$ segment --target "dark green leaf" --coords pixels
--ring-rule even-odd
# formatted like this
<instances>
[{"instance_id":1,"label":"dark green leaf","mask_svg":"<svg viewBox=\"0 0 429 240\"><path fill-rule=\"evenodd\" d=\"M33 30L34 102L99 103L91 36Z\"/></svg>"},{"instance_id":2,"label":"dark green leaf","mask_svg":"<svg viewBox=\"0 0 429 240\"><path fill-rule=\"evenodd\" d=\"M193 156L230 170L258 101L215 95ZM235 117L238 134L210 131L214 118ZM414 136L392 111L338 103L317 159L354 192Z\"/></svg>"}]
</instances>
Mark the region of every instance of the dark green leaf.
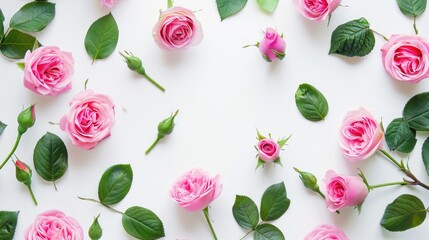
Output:
<instances>
[{"instance_id":1,"label":"dark green leaf","mask_svg":"<svg viewBox=\"0 0 429 240\"><path fill-rule=\"evenodd\" d=\"M122 223L123 227L127 233L134 237L138 239L147 240L157 239L161 238L165 236L163 224L157 215L150 210L139 206L133 206L135 207L128 208L122 217Z\"/></svg>"},{"instance_id":2,"label":"dark green leaf","mask_svg":"<svg viewBox=\"0 0 429 240\"><path fill-rule=\"evenodd\" d=\"M35 147L33 157L34 165L35 169L40 176L45 180L54 182L63 176L66 171L68 167L68 155L66 147L63 141L57 135L47 132L37 143Z\"/></svg>"},{"instance_id":3,"label":"dark green leaf","mask_svg":"<svg viewBox=\"0 0 429 240\"><path fill-rule=\"evenodd\" d=\"M4 211L0 211L0 239L3 240L12 240L14 236L16 227L17 225L17 220L19 212Z\"/></svg>"},{"instance_id":4,"label":"dark green leaf","mask_svg":"<svg viewBox=\"0 0 429 240\"><path fill-rule=\"evenodd\" d=\"M28 34L12 29L8 33L4 38L0 45L0 49L3 54L7 57L13 59L23 59L27 51L31 51L39 46L40 44L36 39L36 38Z\"/></svg>"},{"instance_id":5,"label":"dark green leaf","mask_svg":"<svg viewBox=\"0 0 429 240\"><path fill-rule=\"evenodd\" d=\"M405 121L409 124L411 128L417 131L429 131L429 92L425 92L416 95L411 98L406 104L403 110L403 117Z\"/></svg>"},{"instance_id":6,"label":"dark green leaf","mask_svg":"<svg viewBox=\"0 0 429 240\"><path fill-rule=\"evenodd\" d=\"M331 46L329 52L329 54L337 53L338 54L350 57L357 56L365 56L371 52L375 44L375 39L374 35L372 31L369 27L368 21L364 18L360 18L346 23L338 26L333 32L331 38Z\"/></svg>"},{"instance_id":7,"label":"dark green leaf","mask_svg":"<svg viewBox=\"0 0 429 240\"><path fill-rule=\"evenodd\" d=\"M118 26L112 14L109 13L94 22L89 28L85 37L85 48L88 54L93 60L106 58L114 51L118 42L119 33Z\"/></svg>"},{"instance_id":8,"label":"dark green leaf","mask_svg":"<svg viewBox=\"0 0 429 240\"><path fill-rule=\"evenodd\" d=\"M402 13L407 16L411 17L415 17L419 16L424 12L426 8L427 0L396 0L397 3Z\"/></svg>"},{"instance_id":9,"label":"dark green leaf","mask_svg":"<svg viewBox=\"0 0 429 240\"><path fill-rule=\"evenodd\" d=\"M4 21L5 19L1 9L0 10L0 39L3 38L4 34Z\"/></svg>"},{"instance_id":10,"label":"dark green leaf","mask_svg":"<svg viewBox=\"0 0 429 240\"><path fill-rule=\"evenodd\" d=\"M0 121L0 136L4 130L7 126L7 125Z\"/></svg>"},{"instance_id":11,"label":"dark green leaf","mask_svg":"<svg viewBox=\"0 0 429 240\"><path fill-rule=\"evenodd\" d=\"M299 86L295 94L295 101L298 108L301 113L307 120L314 121L319 121L324 119L328 113L329 109L328 103L326 99L323 94L314 87L312 85L304 83Z\"/></svg>"},{"instance_id":12,"label":"dark green leaf","mask_svg":"<svg viewBox=\"0 0 429 240\"><path fill-rule=\"evenodd\" d=\"M10 27L19 30L27 32L38 32L44 29L53 19L55 15L55 4L48 2L38 2L34 1L25 5L11 18L10 23Z\"/></svg>"},{"instance_id":13,"label":"dark green leaf","mask_svg":"<svg viewBox=\"0 0 429 240\"><path fill-rule=\"evenodd\" d=\"M427 138L423 144L422 149L422 158L427 172L429 175L429 138Z\"/></svg>"},{"instance_id":14,"label":"dark green leaf","mask_svg":"<svg viewBox=\"0 0 429 240\"><path fill-rule=\"evenodd\" d=\"M100 215L98 215L94 220L90 227L88 231L88 234L91 240L97 240L101 238L103 232L98 220L98 219Z\"/></svg>"},{"instance_id":15,"label":"dark green leaf","mask_svg":"<svg viewBox=\"0 0 429 240\"><path fill-rule=\"evenodd\" d=\"M258 225L254 232L254 240L284 240L285 238L283 234L280 229L279 229L273 225L266 223L264 224Z\"/></svg>"},{"instance_id":16,"label":"dark green leaf","mask_svg":"<svg viewBox=\"0 0 429 240\"><path fill-rule=\"evenodd\" d=\"M217 8L222 21L227 18L237 13L243 9L247 2L247 0L216 0Z\"/></svg>"},{"instance_id":17,"label":"dark green leaf","mask_svg":"<svg viewBox=\"0 0 429 240\"><path fill-rule=\"evenodd\" d=\"M267 188L264 193L261 200L261 208L260 213L262 221L270 221L275 220L282 216L286 212L290 205L290 201L287 197L285 185L282 181L281 183L275 184Z\"/></svg>"},{"instance_id":18,"label":"dark green leaf","mask_svg":"<svg viewBox=\"0 0 429 240\"><path fill-rule=\"evenodd\" d=\"M388 204L386 208L380 223L381 226L390 231L404 231L417 226L421 224L425 220L426 214L426 210L421 200L415 196L407 194L403 194L394 200L392 203Z\"/></svg>"},{"instance_id":19,"label":"dark green leaf","mask_svg":"<svg viewBox=\"0 0 429 240\"><path fill-rule=\"evenodd\" d=\"M416 136L416 131L410 128L408 123L403 120L403 118L396 118L389 124L386 130L385 136L388 147L392 150L396 150L403 153L409 153L413 150L415 146L417 141Z\"/></svg>"},{"instance_id":20,"label":"dark green leaf","mask_svg":"<svg viewBox=\"0 0 429 240\"><path fill-rule=\"evenodd\" d=\"M232 209L234 218L240 226L246 229L255 229L259 222L258 208L257 207L253 200L246 196L242 196L236 195L235 203L234 204Z\"/></svg>"},{"instance_id":21,"label":"dark green leaf","mask_svg":"<svg viewBox=\"0 0 429 240\"><path fill-rule=\"evenodd\" d=\"M98 195L100 202L106 205L111 205L120 202L127 194L130 190L133 178L133 173L130 164L119 164L111 167L106 170L103 174L100 180L98 190Z\"/></svg>"},{"instance_id":22,"label":"dark green leaf","mask_svg":"<svg viewBox=\"0 0 429 240\"><path fill-rule=\"evenodd\" d=\"M273 13L275 10L279 2L279 0L257 0L259 6L265 11L270 12L268 13Z\"/></svg>"}]
</instances>

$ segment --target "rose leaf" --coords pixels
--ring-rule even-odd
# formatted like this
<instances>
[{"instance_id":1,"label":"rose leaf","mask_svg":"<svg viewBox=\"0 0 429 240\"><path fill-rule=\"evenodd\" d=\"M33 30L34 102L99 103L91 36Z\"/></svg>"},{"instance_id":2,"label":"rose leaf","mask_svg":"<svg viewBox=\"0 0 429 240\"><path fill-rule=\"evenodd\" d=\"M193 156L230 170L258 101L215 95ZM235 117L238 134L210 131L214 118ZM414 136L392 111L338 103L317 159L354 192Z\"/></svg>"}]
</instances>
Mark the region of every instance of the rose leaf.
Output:
<instances>
[{"instance_id":1,"label":"rose leaf","mask_svg":"<svg viewBox=\"0 0 429 240\"><path fill-rule=\"evenodd\" d=\"M98 188L98 196L101 203L107 205L111 205L120 202L127 194L130 190L133 178L133 173L130 164L119 164L111 167L106 170L103 174L100 180Z\"/></svg>"}]
</instances>

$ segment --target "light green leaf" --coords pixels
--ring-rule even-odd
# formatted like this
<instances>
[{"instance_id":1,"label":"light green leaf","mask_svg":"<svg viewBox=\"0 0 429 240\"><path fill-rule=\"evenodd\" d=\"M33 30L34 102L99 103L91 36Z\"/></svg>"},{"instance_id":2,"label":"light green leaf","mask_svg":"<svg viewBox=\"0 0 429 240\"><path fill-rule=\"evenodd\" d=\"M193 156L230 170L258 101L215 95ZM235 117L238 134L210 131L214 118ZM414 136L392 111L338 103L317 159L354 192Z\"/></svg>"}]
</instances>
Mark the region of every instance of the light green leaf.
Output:
<instances>
[{"instance_id":1,"label":"light green leaf","mask_svg":"<svg viewBox=\"0 0 429 240\"><path fill-rule=\"evenodd\" d=\"M284 240L285 238L283 234L280 229L279 229L273 225L266 223L264 224L258 225L254 232L253 236L254 240Z\"/></svg>"},{"instance_id":2,"label":"light green leaf","mask_svg":"<svg viewBox=\"0 0 429 240\"><path fill-rule=\"evenodd\" d=\"M0 8L0 39L2 39L4 35L4 21L5 19L2 11Z\"/></svg>"},{"instance_id":3,"label":"light green leaf","mask_svg":"<svg viewBox=\"0 0 429 240\"><path fill-rule=\"evenodd\" d=\"M117 45L119 36L119 31L118 26L112 14L110 13L97 20L91 25L86 34L84 44L85 44L85 48L88 54L93 60L106 58L114 51Z\"/></svg>"},{"instance_id":4,"label":"light green leaf","mask_svg":"<svg viewBox=\"0 0 429 240\"><path fill-rule=\"evenodd\" d=\"M270 221L275 220L282 216L286 212L289 207L290 203L290 199L287 198L286 190L285 186L283 182L275 184L267 188L264 193L261 200L261 208L260 213L262 221Z\"/></svg>"},{"instance_id":5,"label":"light green leaf","mask_svg":"<svg viewBox=\"0 0 429 240\"><path fill-rule=\"evenodd\" d=\"M7 125L0 121L0 136L4 130L7 126Z\"/></svg>"},{"instance_id":6,"label":"light green leaf","mask_svg":"<svg viewBox=\"0 0 429 240\"><path fill-rule=\"evenodd\" d=\"M307 120L314 121L319 121L324 119L328 113L329 109L328 103L326 99L322 93L314 87L312 85L304 83L299 86L295 94L295 101L299 111Z\"/></svg>"},{"instance_id":7,"label":"light green leaf","mask_svg":"<svg viewBox=\"0 0 429 240\"><path fill-rule=\"evenodd\" d=\"M163 224L157 215L150 210L139 206L129 207L125 212L122 217L122 223L123 227L127 233L134 237L138 239L145 240L150 240L157 239L161 238L165 236Z\"/></svg>"},{"instance_id":8,"label":"light green leaf","mask_svg":"<svg viewBox=\"0 0 429 240\"><path fill-rule=\"evenodd\" d=\"M18 12L14 14L10 21L10 27L19 30L27 32L38 32L44 29L53 19L55 15L55 4L48 2L40 2L34 1L24 5Z\"/></svg>"},{"instance_id":9,"label":"light green leaf","mask_svg":"<svg viewBox=\"0 0 429 240\"><path fill-rule=\"evenodd\" d=\"M360 18L346 23L338 26L333 32L331 38L331 44L329 54L337 53L338 54L350 57L359 56L365 56L371 52L375 44L375 38L367 20L364 18Z\"/></svg>"},{"instance_id":10,"label":"light green leaf","mask_svg":"<svg viewBox=\"0 0 429 240\"><path fill-rule=\"evenodd\" d=\"M11 29L0 44L0 49L4 56L13 59L23 59L27 51L31 51L37 48L40 44L36 39L36 38L28 34L19 31L14 29Z\"/></svg>"},{"instance_id":11,"label":"light green leaf","mask_svg":"<svg viewBox=\"0 0 429 240\"><path fill-rule=\"evenodd\" d=\"M130 164L119 164L109 167L103 174L100 180L98 190L98 196L101 203L106 205L110 205L115 204L121 201L127 194L130 190L133 178L133 173Z\"/></svg>"},{"instance_id":12,"label":"light green leaf","mask_svg":"<svg viewBox=\"0 0 429 240\"><path fill-rule=\"evenodd\" d=\"M221 21L237 13L243 9L247 2L247 0L216 0L216 1L218 12L221 18Z\"/></svg>"},{"instance_id":13,"label":"light green leaf","mask_svg":"<svg viewBox=\"0 0 429 240\"><path fill-rule=\"evenodd\" d=\"M13 240L17 224L17 221L19 212L5 211L0 211L0 239L3 240Z\"/></svg>"},{"instance_id":14,"label":"light green leaf","mask_svg":"<svg viewBox=\"0 0 429 240\"><path fill-rule=\"evenodd\" d=\"M417 141L416 136L416 131L410 128L408 123L403 120L403 118L396 118L389 124L386 130L385 136L387 144L390 150L396 150L403 153L409 153L413 150L415 146Z\"/></svg>"},{"instance_id":15,"label":"light green leaf","mask_svg":"<svg viewBox=\"0 0 429 240\"><path fill-rule=\"evenodd\" d=\"M429 176L429 138L427 138L423 144L422 149L422 157L426 170Z\"/></svg>"},{"instance_id":16,"label":"light green leaf","mask_svg":"<svg viewBox=\"0 0 429 240\"><path fill-rule=\"evenodd\" d=\"M257 0L259 6L265 11L270 12L268 13L273 13L278 5L279 1L280 0ZM284 58L284 55L283 56Z\"/></svg>"},{"instance_id":17,"label":"light green leaf","mask_svg":"<svg viewBox=\"0 0 429 240\"><path fill-rule=\"evenodd\" d=\"M411 128L417 131L429 131L429 92L425 92L416 95L411 98L406 104L403 110L403 117L405 121L409 124Z\"/></svg>"},{"instance_id":18,"label":"light green leaf","mask_svg":"<svg viewBox=\"0 0 429 240\"><path fill-rule=\"evenodd\" d=\"M93 221L93 222L90 227L88 231L88 234L91 240L97 240L101 238L103 232L98 220L98 219L100 215L98 215Z\"/></svg>"},{"instance_id":19,"label":"light green leaf","mask_svg":"<svg viewBox=\"0 0 429 240\"><path fill-rule=\"evenodd\" d=\"M233 215L237 223L242 227L246 229L255 229L258 224L259 220L258 208L257 207L253 200L246 196L244 196L236 195L235 203L234 204L232 209L233 213Z\"/></svg>"},{"instance_id":20,"label":"light green leaf","mask_svg":"<svg viewBox=\"0 0 429 240\"><path fill-rule=\"evenodd\" d=\"M397 3L400 9L403 14L409 17L415 17L419 16L425 11L427 3L427 0L396 0Z\"/></svg>"}]
</instances>

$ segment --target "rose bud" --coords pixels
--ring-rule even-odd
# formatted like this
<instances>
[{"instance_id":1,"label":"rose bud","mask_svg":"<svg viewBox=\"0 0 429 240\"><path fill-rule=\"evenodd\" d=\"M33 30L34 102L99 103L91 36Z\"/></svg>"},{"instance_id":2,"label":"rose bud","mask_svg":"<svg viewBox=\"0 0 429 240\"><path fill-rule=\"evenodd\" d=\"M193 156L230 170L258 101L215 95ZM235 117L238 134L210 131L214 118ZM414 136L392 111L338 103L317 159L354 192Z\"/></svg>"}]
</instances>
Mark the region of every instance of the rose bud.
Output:
<instances>
[{"instance_id":1,"label":"rose bud","mask_svg":"<svg viewBox=\"0 0 429 240\"><path fill-rule=\"evenodd\" d=\"M158 134L156 139L152 145L146 150L145 154L147 154L153 149L160 139L172 133L174 129L174 120L177 115L179 110L175 110L177 111L169 117L161 121L158 125Z\"/></svg>"},{"instance_id":2,"label":"rose bud","mask_svg":"<svg viewBox=\"0 0 429 240\"><path fill-rule=\"evenodd\" d=\"M259 133L259 131L257 131L257 138L259 141L256 147L254 148L258 151L257 158L258 162L256 168L257 169L261 166L267 163L273 162L274 164L278 164L282 166L279 155L280 151L287 142L289 140L290 136L286 138L283 138L277 141L275 141L271 138L271 134L269 134L269 138L267 138Z\"/></svg>"},{"instance_id":3,"label":"rose bud","mask_svg":"<svg viewBox=\"0 0 429 240\"><path fill-rule=\"evenodd\" d=\"M248 45L244 46L244 48L252 46L254 46L258 47L258 48L261 53L263 58L268 62L272 62L277 60L282 60L285 56L286 43L285 42L283 38L283 34L279 35L277 31L275 29L271 28L266 28L265 35L261 42L257 42L256 44L252 45Z\"/></svg>"},{"instance_id":4,"label":"rose bud","mask_svg":"<svg viewBox=\"0 0 429 240\"><path fill-rule=\"evenodd\" d=\"M306 187L310 189L315 192L319 193L320 195L320 190L318 185L317 182L317 178L312 174L308 172L303 172L296 168L293 169L300 174L300 178L304 185Z\"/></svg>"},{"instance_id":5,"label":"rose bud","mask_svg":"<svg viewBox=\"0 0 429 240\"><path fill-rule=\"evenodd\" d=\"M28 128L32 127L34 124L36 119L35 112L34 104L31 105L31 106L24 110L18 115L17 120L19 125L18 127L18 131L21 135L22 134L26 132Z\"/></svg>"},{"instance_id":6,"label":"rose bud","mask_svg":"<svg viewBox=\"0 0 429 240\"><path fill-rule=\"evenodd\" d=\"M98 215L94 220L92 224L89 229L88 234L91 240L97 240L101 238L102 236L102 229L98 221L98 219L100 215Z\"/></svg>"},{"instance_id":7,"label":"rose bud","mask_svg":"<svg viewBox=\"0 0 429 240\"><path fill-rule=\"evenodd\" d=\"M16 169L16 179L20 182L27 186L28 189L34 203L36 205L38 204L31 187L31 181L32 171L27 164L26 164L18 159L17 159L15 163Z\"/></svg>"}]
</instances>

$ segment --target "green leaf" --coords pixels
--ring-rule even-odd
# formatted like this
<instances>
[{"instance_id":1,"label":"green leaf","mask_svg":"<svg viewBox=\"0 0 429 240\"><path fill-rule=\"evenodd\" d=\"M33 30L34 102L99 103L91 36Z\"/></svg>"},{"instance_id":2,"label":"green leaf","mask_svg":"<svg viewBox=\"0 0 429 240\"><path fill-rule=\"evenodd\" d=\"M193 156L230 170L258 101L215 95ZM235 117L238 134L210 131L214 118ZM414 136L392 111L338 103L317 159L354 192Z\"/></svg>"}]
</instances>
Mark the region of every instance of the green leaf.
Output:
<instances>
[{"instance_id":1,"label":"green leaf","mask_svg":"<svg viewBox=\"0 0 429 240\"><path fill-rule=\"evenodd\" d=\"M0 121L0 136L4 130L7 126L7 125Z\"/></svg>"},{"instance_id":2,"label":"green leaf","mask_svg":"<svg viewBox=\"0 0 429 240\"><path fill-rule=\"evenodd\" d=\"M90 27L87 32L84 43L85 44L85 48L88 54L93 60L106 58L114 51L118 42L119 32L118 26L112 14L110 13L95 21Z\"/></svg>"},{"instance_id":3,"label":"green leaf","mask_svg":"<svg viewBox=\"0 0 429 240\"><path fill-rule=\"evenodd\" d=\"M265 11L270 12L268 13L273 13L278 5L279 1L280 0L257 0L259 6Z\"/></svg>"},{"instance_id":4,"label":"green leaf","mask_svg":"<svg viewBox=\"0 0 429 240\"><path fill-rule=\"evenodd\" d=\"M260 213L262 221L270 221L275 220L282 216L286 212L289 207L290 203L290 199L287 198L286 190L285 186L283 182L275 184L267 188L264 193L261 200L261 208Z\"/></svg>"},{"instance_id":5,"label":"green leaf","mask_svg":"<svg viewBox=\"0 0 429 240\"><path fill-rule=\"evenodd\" d=\"M413 195L407 194L403 194L394 200L392 203L388 204L386 208L380 223L381 226L390 231L404 231L417 226L421 224L425 220L426 214L426 210L421 200Z\"/></svg>"},{"instance_id":6,"label":"green leaf","mask_svg":"<svg viewBox=\"0 0 429 240\"><path fill-rule=\"evenodd\" d=\"M35 147L33 157L34 165L35 169L39 175L45 180L54 182L63 176L66 171L68 167L68 155L66 147L63 141L56 135L48 132L41 138L40 138Z\"/></svg>"},{"instance_id":7,"label":"green leaf","mask_svg":"<svg viewBox=\"0 0 429 240\"><path fill-rule=\"evenodd\" d=\"M10 27L19 30L29 32L38 32L44 29L53 19L55 15L55 4L48 2L38 2L34 1L24 5L19 11L14 14L10 21Z\"/></svg>"},{"instance_id":8,"label":"green leaf","mask_svg":"<svg viewBox=\"0 0 429 240\"><path fill-rule=\"evenodd\" d=\"M217 8L222 21L227 18L237 13L243 9L247 2L247 0L216 0Z\"/></svg>"},{"instance_id":9,"label":"green leaf","mask_svg":"<svg viewBox=\"0 0 429 240\"><path fill-rule=\"evenodd\" d=\"M28 34L19 31L14 29L11 29L0 44L0 49L3 54L7 57L13 59L23 59L27 51L31 51L39 46L40 44L36 39L36 38Z\"/></svg>"},{"instance_id":10,"label":"green leaf","mask_svg":"<svg viewBox=\"0 0 429 240\"><path fill-rule=\"evenodd\" d=\"M150 210L139 206L129 207L125 212L122 217L122 223L123 227L127 233L134 237L138 239L147 240L157 239L161 238L165 236L163 224L157 215Z\"/></svg>"},{"instance_id":11,"label":"green leaf","mask_svg":"<svg viewBox=\"0 0 429 240\"><path fill-rule=\"evenodd\" d=\"M422 157L426 170L429 176L429 138L427 138L423 144L422 149Z\"/></svg>"},{"instance_id":12,"label":"green leaf","mask_svg":"<svg viewBox=\"0 0 429 240\"><path fill-rule=\"evenodd\" d=\"M244 196L236 195L235 203L234 204L232 209L234 218L240 226L246 229L255 229L258 224L259 220L258 208L257 207L253 200L246 196Z\"/></svg>"},{"instance_id":13,"label":"green leaf","mask_svg":"<svg viewBox=\"0 0 429 240\"><path fill-rule=\"evenodd\" d=\"M400 9L403 14L409 17L415 17L419 16L424 12L426 8L427 0L396 0L397 3Z\"/></svg>"},{"instance_id":14,"label":"green leaf","mask_svg":"<svg viewBox=\"0 0 429 240\"><path fill-rule=\"evenodd\" d=\"M413 150L415 146L417 141L416 136L416 131L410 128L408 123L403 120L403 118L396 118L389 124L386 130L385 136L387 144L390 150L396 150L403 153L409 153Z\"/></svg>"},{"instance_id":15,"label":"green leaf","mask_svg":"<svg viewBox=\"0 0 429 240\"><path fill-rule=\"evenodd\" d=\"M329 109L328 103L326 99L322 93L314 87L312 85L304 83L299 86L295 94L295 101L299 111L307 120L314 121L319 121L324 119L328 113Z\"/></svg>"},{"instance_id":16,"label":"green leaf","mask_svg":"<svg viewBox=\"0 0 429 240\"><path fill-rule=\"evenodd\" d=\"M403 117L405 121L409 124L411 128L417 131L429 131L429 92L425 92L416 95L411 98L406 104L403 110Z\"/></svg>"},{"instance_id":17,"label":"green leaf","mask_svg":"<svg viewBox=\"0 0 429 240\"><path fill-rule=\"evenodd\" d=\"M100 213L93 221L93 222L90 227L88 231L88 234L91 240L97 240L101 238L102 236L102 232L103 232L98 220Z\"/></svg>"},{"instance_id":18,"label":"green leaf","mask_svg":"<svg viewBox=\"0 0 429 240\"><path fill-rule=\"evenodd\" d=\"M4 24L3 24L5 19L1 9L0 10L0 39L2 39L4 35Z\"/></svg>"},{"instance_id":19,"label":"green leaf","mask_svg":"<svg viewBox=\"0 0 429 240\"><path fill-rule=\"evenodd\" d=\"M19 212L5 211L0 211L0 239L3 240L13 240L14 235L17 224L17 221Z\"/></svg>"},{"instance_id":20,"label":"green leaf","mask_svg":"<svg viewBox=\"0 0 429 240\"><path fill-rule=\"evenodd\" d=\"M120 202L127 194L130 190L133 178L133 173L130 164L119 164L109 167L103 174L100 180L98 190L98 196L101 203L107 205L111 205Z\"/></svg>"},{"instance_id":21,"label":"green leaf","mask_svg":"<svg viewBox=\"0 0 429 240\"><path fill-rule=\"evenodd\" d=\"M253 234L254 240L284 240L285 238L283 234L280 229L279 229L273 225L267 223L263 223L265 224L258 225Z\"/></svg>"},{"instance_id":22,"label":"green leaf","mask_svg":"<svg viewBox=\"0 0 429 240\"><path fill-rule=\"evenodd\" d=\"M331 38L331 44L329 54L337 53L338 54L350 57L357 56L365 56L371 52L375 44L375 39L374 35L372 31L369 27L368 21L364 18L360 18L346 23L338 26L333 32Z\"/></svg>"}]
</instances>

